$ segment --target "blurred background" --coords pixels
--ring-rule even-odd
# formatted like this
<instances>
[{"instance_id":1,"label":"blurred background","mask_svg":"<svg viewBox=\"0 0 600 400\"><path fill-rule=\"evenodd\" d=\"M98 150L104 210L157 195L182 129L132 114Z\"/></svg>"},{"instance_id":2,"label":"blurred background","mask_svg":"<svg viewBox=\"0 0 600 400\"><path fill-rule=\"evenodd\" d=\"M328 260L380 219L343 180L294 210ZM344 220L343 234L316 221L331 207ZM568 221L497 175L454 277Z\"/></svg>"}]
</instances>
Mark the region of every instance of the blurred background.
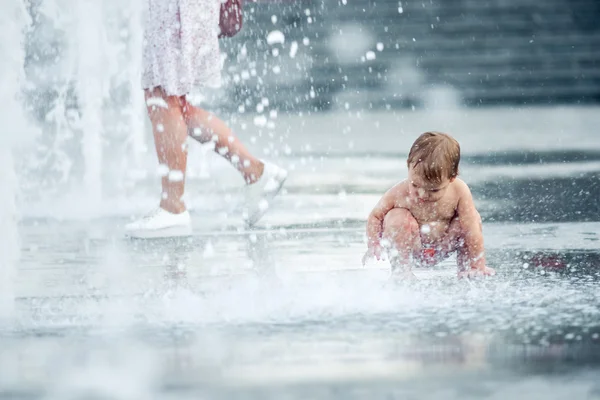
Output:
<instances>
[{"instance_id":1,"label":"blurred background","mask_svg":"<svg viewBox=\"0 0 600 400\"><path fill-rule=\"evenodd\" d=\"M191 142L186 197L196 233L187 240L136 241L123 238L122 225L156 206L160 188L157 162L140 83L145 2L141 0L0 0L0 121L0 310L0 399L290 398L417 398L470 399L527 398L600 398L600 201L600 3L596 0L421 0L417 1L315 0L245 2L243 30L235 37L220 41L225 63L222 88L192 93L193 101L224 118L253 152L290 170L285 188L259 226L249 231L240 222L239 203L242 178L208 147ZM448 131L462 143L461 177L470 185L483 220L488 261L499 273L492 281L457 282L453 258L432 270L417 269L418 283L399 287L388 281L389 266L385 262L361 267L366 217L385 190L406 176L406 156L415 137L428 130Z\"/></svg>"},{"instance_id":2,"label":"blurred background","mask_svg":"<svg viewBox=\"0 0 600 400\"><path fill-rule=\"evenodd\" d=\"M414 137L426 130L446 130L462 141L466 162L525 163L571 161L599 161L596 108L600 97L598 2L591 0L552 0L548 2L498 0L482 1L301 1L247 1L243 31L233 38L220 40L225 59L222 89L195 93L193 100L226 119L254 152L271 159L298 155L317 156L338 154L405 154ZM95 4L65 0L26 1L30 21L25 42L25 73L28 80L23 99L39 134L34 150L20 168L28 177L22 188L25 200L39 201L40 192L48 196L86 196L91 209L98 208L97 200L123 195L128 189L140 194L140 180L154 186L156 161L139 82L144 7L141 0L111 1ZM222 165L217 157L191 156L189 178L207 177L211 168ZM523 152L544 150L546 156ZM225 183L208 191L222 190Z\"/></svg>"},{"instance_id":3,"label":"blurred background","mask_svg":"<svg viewBox=\"0 0 600 400\"><path fill-rule=\"evenodd\" d=\"M238 102L243 94L268 97L282 109L298 111L358 110L382 110L433 107L597 104L599 97L598 65L599 29L596 19L600 11L598 2L590 0L536 2L503 0L481 1L456 0L440 1L346 1L289 1L248 3L249 16L244 32L226 47L231 60L229 64L233 81L229 94L229 101ZM245 68L256 73L249 76L242 75ZM256 85L264 89L256 93Z\"/></svg>"}]
</instances>

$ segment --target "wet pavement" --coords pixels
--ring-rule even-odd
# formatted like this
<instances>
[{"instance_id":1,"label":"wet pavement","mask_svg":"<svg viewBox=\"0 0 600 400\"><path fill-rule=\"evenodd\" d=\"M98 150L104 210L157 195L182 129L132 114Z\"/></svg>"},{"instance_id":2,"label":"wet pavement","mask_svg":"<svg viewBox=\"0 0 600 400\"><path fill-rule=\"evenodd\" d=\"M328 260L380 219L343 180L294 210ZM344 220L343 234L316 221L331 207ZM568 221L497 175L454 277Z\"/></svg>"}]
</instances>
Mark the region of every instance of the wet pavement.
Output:
<instances>
[{"instance_id":1,"label":"wet pavement","mask_svg":"<svg viewBox=\"0 0 600 400\"><path fill-rule=\"evenodd\" d=\"M385 189L405 176L405 156L411 141L421 132L419 118L401 115L402 131L394 133L393 117L377 115L357 119L319 116L301 119L311 126L299 127L298 119L282 117L278 123L286 140L259 138L252 146L265 149L291 172L285 191L258 227L247 231L239 221L239 178L215 157L200 169L192 163L188 193L196 234L190 239L128 240L120 234L123 224L153 202L157 184L151 176L137 181L130 197L108 196L103 208L92 213L75 200L31 204L21 223L22 260L17 272L15 315L0 328L0 398L46 399L215 398L247 399L458 398L600 398L600 216L599 211L600 137L586 129L574 130L570 141L565 138L566 117L574 128L592 127L596 113L565 111L560 119L556 110L547 114L536 130L527 117L518 122L489 111L460 113L442 120L450 130L469 120L459 136L464 154L461 175L470 185L483 218L489 264L499 271L493 280L457 281L452 259L433 269L416 269L419 280L409 285L389 282L386 262L359 265L365 248L364 227L366 216ZM383 127L374 143L365 129L378 123ZM491 117L497 122L485 138L478 131ZM347 125L358 131L331 137L325 133L344 130Z\"/></svg>"}]
</instances>

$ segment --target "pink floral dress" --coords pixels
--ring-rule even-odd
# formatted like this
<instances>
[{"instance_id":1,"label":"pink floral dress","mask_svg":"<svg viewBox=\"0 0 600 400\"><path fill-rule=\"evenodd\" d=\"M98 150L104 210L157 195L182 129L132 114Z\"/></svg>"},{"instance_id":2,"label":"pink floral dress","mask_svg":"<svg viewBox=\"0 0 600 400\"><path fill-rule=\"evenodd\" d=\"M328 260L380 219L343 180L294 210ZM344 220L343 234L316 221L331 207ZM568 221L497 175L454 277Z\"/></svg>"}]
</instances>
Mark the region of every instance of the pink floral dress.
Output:
<instances>
[{"instance_id":1,"label":"pink floral dress","mask_svg":"<svg viewBox=\"0 0 600 400\"><path fill-rule=\"evenodd\" d=\"M151 89L160 86L169 95L183 96L189 93L196 87L218 87L221 83L221 71L223 63L219 48L219 24L220 0L146 0L147 5L144 37L142 85L144 89Z\"/></svg>"}]
</instances>

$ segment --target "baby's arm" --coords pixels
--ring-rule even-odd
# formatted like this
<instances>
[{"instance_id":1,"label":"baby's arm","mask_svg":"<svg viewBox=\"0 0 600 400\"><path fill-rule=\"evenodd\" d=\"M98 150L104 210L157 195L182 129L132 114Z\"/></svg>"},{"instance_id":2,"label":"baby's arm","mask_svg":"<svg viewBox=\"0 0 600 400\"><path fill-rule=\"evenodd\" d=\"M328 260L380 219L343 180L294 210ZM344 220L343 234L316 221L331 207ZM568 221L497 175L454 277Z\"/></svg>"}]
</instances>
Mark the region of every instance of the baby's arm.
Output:
<instances>
[{"instance_id":1,"label":"baby's arm","mask_svg":"<svg viewBox=\"0 0 600 400\"><path fill-rule=\"evenodd\" d=\"M480 215L475 207L471 193L466 183L462 189L458 204L458 216L460 220L462 232L464 236L466 252L468 259L467 261L469 269L463 273L479 272L488 275L492 275L494 270L486 267L485 253L481 219Z\"/></svg>"},{"instance_id":2,"label":"baby's arm","mask_svg":"<svg viewBox=\"0 0 600 400\"><path fill-rule=\"evenodd\" d=\"M396 199L398 198L400 187L400 183L387 191L381 198L368 217L366 230L368 250L363 259L363 264L365 263L367 258L374 255L379 261L381 254L381 246L380 242L383 229L383 222L386 214L396 206Z\"/></svg>"}]
</instances>

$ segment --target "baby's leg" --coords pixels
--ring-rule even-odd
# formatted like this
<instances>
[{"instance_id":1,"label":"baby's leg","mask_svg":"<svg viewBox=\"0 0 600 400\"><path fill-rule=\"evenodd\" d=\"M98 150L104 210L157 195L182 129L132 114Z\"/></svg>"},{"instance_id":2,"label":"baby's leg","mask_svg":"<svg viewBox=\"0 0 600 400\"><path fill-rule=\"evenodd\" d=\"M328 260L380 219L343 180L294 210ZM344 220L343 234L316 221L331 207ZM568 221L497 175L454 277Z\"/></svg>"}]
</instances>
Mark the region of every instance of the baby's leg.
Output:
<instances>
[{"instance_id":1,"label":"baby's leg","mask_svg":"<svg viewBox=\"0 0 600 400\"><path fill-rule=\"evenodd\" d=\"M411 256L421 250L421 245L420 232L418 223L414 217L408 210L400 208L396 208L389 211L384 218L383 227L383 239L389 242L388 252L393 273L398 273L409 272L411 268Z\"/></svg>"},{"instance_id":2,"label":"baby's leg","mask_svg":"<svg viewBox=\"0 0 600 400\"><path fill-rule=\"evenodd\" d=\"M485 265L484 254L473 254L470 248L466 244L465 236L471 232L466 232L462 226L459 218L455 217L452 221L448 229L448 234L444 244L444 250L450 252L457 251L457 263L459 274L467 272L472 268L472 264L481 262ZM479 220L479 233L482 234L482 224Z\"/></svg>"},{"instance_id":3,"label":"baby's leg","mask_svg":"<svg viewBox=\"0 0 600 400\"><path fill-rule=\"evenodd\" d=\"M180 213L186 210L182 198L184 193L185 177L187 161L187 150L185 146L187 135L187 129L183 119L181 106L178 96L169 96L160 88L154 89L145 91L147 109L152 126L157 156L160 164L168 166L168 174L162 177L162 199L159 206L170 213Z\"/></svg>"},{"instance_id":4,"label":"baby's leg","mask_svg":"<svg viewBox=\"0 0 600 400\"><path fill-rule=\"evenodd\" d=\"M188 127L190 136L201 143L206 143L212 140L215 144L215 151L229 161L234 167L240 171L247 183L254 183L262 175L264 164L250 153L246 148L234 135L232 131L225 123L210 112L194 106L182 97L183 109L183 114Z\"/></svg>"}]
</instances>

